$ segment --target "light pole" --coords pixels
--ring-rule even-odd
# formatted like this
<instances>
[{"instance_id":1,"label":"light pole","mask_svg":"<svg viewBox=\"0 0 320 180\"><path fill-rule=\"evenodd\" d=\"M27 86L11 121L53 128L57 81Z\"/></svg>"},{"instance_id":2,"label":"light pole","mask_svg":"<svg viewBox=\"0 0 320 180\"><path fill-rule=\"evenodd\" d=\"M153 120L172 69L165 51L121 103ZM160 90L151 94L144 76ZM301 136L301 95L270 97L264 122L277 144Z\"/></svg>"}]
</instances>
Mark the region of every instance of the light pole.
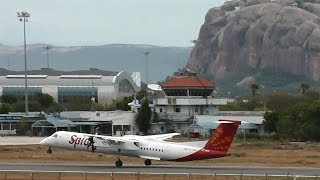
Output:
<instances>
[{"instance_id":1,"label":"light pole","mask_svg":"<svg viewBox=\"0 0 320 180\"><path fill-rule=\"evenodd\" d=\"M25 76L25 112L27 117L28 115L28 92L27 75L27 63L26 46L26 36L25 27L25 23L28 22L28 17L29 19L30 15L28 12L24 11L20 12L17 12L17 15L21 23L22 22L23 22L24 32L24 54Z\"/></svg>"},{"instance_id":2,"label":"light pole","mask_svg":"<svg viewBox=\"0 0 320 180\"><path fill-rule=\"evenodd\" d=\"M47 67L49 70L49 50L53 48L52 47L48 45L43 48L46 50L47 58Z\"/></svg>"},{"instance_id":3,"label":"light pole","mask_svg":"<svg viewBox=\"0 0 320 180\"><path fill-rule=\"evenodd\" d=\"M11 60L10 56L8 56L8 70L10 70L10 60Z\"/></svg>"},{"instance_id":4,"label":"light pole","mask_svg":"<svg viewBox=\"0 0 320 180\"><path fill-rule=\"evenodd\" d=\"M246 144L246 136L245 131L246 130L242 129L241 130L243 134L243 139L244 137L243 141L244 147Z\"/></svg>"},{"instance_id":5,"label":"light pole","mask_svg":"<svg viewBox=\"0 0 320 180\"><path fill-rule=\"evenodd\" d=\"M145 60L146 62L145 61L146 65L146 85L148 85L148 55L151 53L148 51L144 52L142 52L145 56Z\"/></svg>"}]
</instances>

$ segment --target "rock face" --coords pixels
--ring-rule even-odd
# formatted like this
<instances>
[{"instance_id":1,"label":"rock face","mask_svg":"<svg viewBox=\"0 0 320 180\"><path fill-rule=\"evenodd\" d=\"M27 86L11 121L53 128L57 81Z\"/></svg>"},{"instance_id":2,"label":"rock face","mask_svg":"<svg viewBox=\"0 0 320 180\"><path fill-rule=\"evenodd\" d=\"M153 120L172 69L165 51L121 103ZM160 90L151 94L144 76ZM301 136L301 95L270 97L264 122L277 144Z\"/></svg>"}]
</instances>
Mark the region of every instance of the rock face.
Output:
<instances>
[{"instance_id":1,"label":"rock face","mask_svg":"<svg viewBox=\"0 0 320 180\"><path fill-rule=\"evenodd\" d=\"M283 72L299 76L303 76L316 81L320 80L320 3L316 0L309 0L310 2L299 0L235 0L226 2L221 7L210 9L206 15L205 22L201 28L198 38L186 67L202 75L214 80L222 80L226 78L240 77L245 78L265 69L269 69Z\"/></svg>"}]
</instances>

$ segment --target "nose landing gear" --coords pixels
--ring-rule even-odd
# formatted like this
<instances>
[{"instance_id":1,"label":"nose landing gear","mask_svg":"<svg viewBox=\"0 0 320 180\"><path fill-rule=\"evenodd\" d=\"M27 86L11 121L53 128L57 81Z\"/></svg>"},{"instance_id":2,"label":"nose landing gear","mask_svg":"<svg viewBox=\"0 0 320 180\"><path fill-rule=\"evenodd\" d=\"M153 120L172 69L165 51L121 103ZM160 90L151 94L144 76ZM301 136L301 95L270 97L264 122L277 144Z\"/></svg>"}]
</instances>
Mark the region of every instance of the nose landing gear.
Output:
<instances>
[{"instance_id":1,"label":"nose landing gear","mask_svg":"<svg viewBox=\"0 0 320 180\"><path fill-rule=\"evenodd\" d=\"M51 147L49 147L47 151L48 154L51 154L52 152Z\"/></svg>"},{"instance_id":2,"label":"nose landing gear","mask_svg":"<svg viewBox=\"0 0 320 180\"><path fill-rule=\"evenodd\" d=\"M115 163L116 167L121 167L123 164L121 160L120 159L120 155L121 149L118 149L117 161Z\"/></svg>"}]
</instances>

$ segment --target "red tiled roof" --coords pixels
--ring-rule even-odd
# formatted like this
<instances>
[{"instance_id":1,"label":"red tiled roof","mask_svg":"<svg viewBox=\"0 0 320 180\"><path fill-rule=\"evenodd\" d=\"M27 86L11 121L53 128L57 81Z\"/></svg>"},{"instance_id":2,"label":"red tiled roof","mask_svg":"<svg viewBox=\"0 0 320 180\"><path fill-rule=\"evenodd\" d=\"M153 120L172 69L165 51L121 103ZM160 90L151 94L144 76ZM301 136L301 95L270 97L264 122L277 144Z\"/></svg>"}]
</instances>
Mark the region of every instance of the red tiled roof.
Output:
<instances>
[{"instance_id":1,"label":"red tiled roof","mask_svg":"<svg viewBox=\"0 0 320 180\"><path fill-rule=\"evenodd\" d=\"M184 87L195 87L210 88L214 88L214 84L205 79L201 78L197 76L190 76L192 77L186 76L183 76L179 77L173 77L167 81L162 84L161 83L161 88L167 88Z\"/></svg>"}]
</instances>

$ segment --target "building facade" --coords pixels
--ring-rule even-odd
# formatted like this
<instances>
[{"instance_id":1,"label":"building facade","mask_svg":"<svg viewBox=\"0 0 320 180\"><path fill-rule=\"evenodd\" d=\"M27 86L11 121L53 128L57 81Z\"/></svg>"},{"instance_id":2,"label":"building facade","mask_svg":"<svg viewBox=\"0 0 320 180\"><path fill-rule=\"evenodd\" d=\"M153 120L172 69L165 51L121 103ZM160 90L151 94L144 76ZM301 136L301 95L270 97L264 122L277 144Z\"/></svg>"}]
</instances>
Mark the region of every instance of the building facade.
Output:
<instances>
[{"instance_id":1,"label":"building facade","mask_svg":"<svg viewBox=\"0 0 320 180\"><path fill-rule=\"evenodd\" d=\"M162 87L154 91L151 88L151 93L148 98L151 99L150 106L152 108L153 114L150 132L154 134L172 132L178 132L183 134L187 134L190 125L194 123L194 115L214 115L219 111L218 106L227 104L231 99L218 99L213 97L214 84L204 79L197 76L178 76L172 78L160 85ZM142 103L135 99L130 105L133 111L138 112L139 108Z\"/></svg>"},{"instance_id":2,"label":"building facade","mask_svg":"<svg viewBox=\"0 0 320 180\"><path fill-rule=\"evenodd\" d=\"M135 73L131 76L126 72L122 71L120 72L106 71L93 68L88 70L66 71L59 71L47 68L43 68L40 70L31 70L27 72L28 86L28 93L31 97L38 93L50 94L58 103L66 103L72 101L82 99L103 103L110 103L114 99L121 97L131 96L140 90L140 73ZM0 95L7 94L12 94L18 96L24 96L25 92L25 78L24 71L11 71L4 69L0 69Z\"/></svg>"}]
</instances>

